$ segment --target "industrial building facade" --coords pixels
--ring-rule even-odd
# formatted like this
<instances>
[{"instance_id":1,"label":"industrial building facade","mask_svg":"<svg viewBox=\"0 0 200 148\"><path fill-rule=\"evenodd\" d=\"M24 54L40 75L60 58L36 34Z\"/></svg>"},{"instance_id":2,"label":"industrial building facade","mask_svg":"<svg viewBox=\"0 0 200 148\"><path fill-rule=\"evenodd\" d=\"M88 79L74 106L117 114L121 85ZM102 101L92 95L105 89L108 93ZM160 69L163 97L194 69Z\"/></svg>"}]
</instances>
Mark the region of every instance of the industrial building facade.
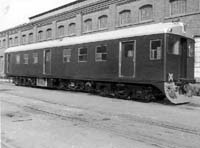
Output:
<instances>
[{"instance_id":1,"label":"industrial building facade","mask_svg":"<svg viewBox=\"0 0 200 148\"><path fill-rule=\"evenodd\" d=\"M185 24L186 32L194 37L196 42L195 47L195 77L200 79L200 0L79 0L34 16L30 17L29 23L14 27L0 32L0 76L4 77L4 53L5 49L15 46L22 46L26 44L32 44L49 40L61 39L65 37L79 36L92 33L103 32L120 29L128 27L133 27L141 25L145 25L149 24L167 22L182 22Z\"/></svg>"}]
</instances>

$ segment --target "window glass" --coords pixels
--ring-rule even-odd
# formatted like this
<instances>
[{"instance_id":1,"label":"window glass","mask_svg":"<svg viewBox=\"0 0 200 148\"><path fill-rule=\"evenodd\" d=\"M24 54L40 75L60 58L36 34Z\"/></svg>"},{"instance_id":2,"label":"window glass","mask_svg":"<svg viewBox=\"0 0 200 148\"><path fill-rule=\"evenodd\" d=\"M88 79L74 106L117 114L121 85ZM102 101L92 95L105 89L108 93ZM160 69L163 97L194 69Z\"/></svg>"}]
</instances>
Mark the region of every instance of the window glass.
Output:
<instances>
[{"instance_id":1,"label":"window glass","mask_svg":"<svg viewBox=\"0 0 200 148\"><path fill-rule=\"evenodd\" d=\"M69 23L68 32L69 35L74 35L76 31L76 24L75 23L71 23L70 25Z\"/></svg>"},{"instance_id":2,"label":"window glass","mask_svg":"<svg viewBox=\"0 0 200 148\"><path fill-rule=\"evenodd\" d=\"M18 43L18 37L15 37L14 42L15 45L19 44Z\"/></svg>"},{"instance_id":3,"label":"window glass","mask_svg":"<svg viewBox=\"0 0 200 148\"><path fill-rule=\"evenodd\" d=\"M152 5L146 5L140 8L140 17L141 21L148 20L152 19L153 17L153 9Z\"/></svg>"},{"instance_id":4,"label":"window glass","mask_svg":"<svg viewBox=\"0 0 200 148\"><path fill-rule=\"evenodd\" d=\"M62 25L63 26L59 26L58 29L58 37L63 37L64 35L64 26Z\"/></svg>"},{"instance_id":5,"label":"window glass","mask_svg":"<svg viewBox=\"0 0 200 148\"><path fill-rule=\"evenodd\" d=\"M106 61L107 59L107 46L103 45L96 47L96 57L95 55L96 61Z\"/></svg>"},{"instance_id":6,"label":"window glass","mask_svg":"<svg viewBox=\"0 0 200 148\"><path fill-rule=\"evenodd\" d=\"M26 35L22 35L22 44L26 44Z\"/></svg>"},{"instance_id":7,"label":"window glass","mask_svg":"<svg viewBox=\"0 0 200 148\"><path fill-rule=\"evenodd\" d=\"M150 43L150 60L157 60L161 59L161 40L151 40Z\"/></svg>"},{"instance_id":8,"label":"window glass","mask_svg":"<svg viewBox=\"0 0 200 148\"><path fill-rule=\"evenodd\" d=\"M4 38L2 45L4 48L6 45L6 40Z\"/></svg>"},{"instance_id":9,"label":"window glass","mask_svg":"<svg viewBox=\"0 0 200 148\"><path fill-rule=\"evenodd\" d=\"M190 57L194 57L194 42L193 42L190 40L189 39L187 45L188 43L188 56Z\"/></svg>"},{"instance_id":10,"label":"window glass","mask_svg":"<svg viewBox=\"0 0 200 148\"><path fill-rule=\"evenodd\" d=\"M33 64L37 64L38 62L38 53L33 53Z\"/></svg>"},{"instance_id":11,"label":"window glass","mask_svg":"<svg viewBox=\"0 0 200 148\"><path fill-rule=\"evenodd\" d=\"M88 32L92 31L92 19L88 19L84 21L84 27L83 25L84 32Z\"/></svg>"},{"instance_id":12,"label":"window glass","mask_svg":"<svg viewBox=\"0 0 200 148\"><path fill-rule=\"evenodd\" d=\"M46 39L51 39L52 37L52 28L51 30L50 28L46 30Z\"/></svg>"},{"instance_id":13,"label":"window glass","mask_svg":"<svg viewBox=\"0 0 200 148\"><path fill-rule=\"evenodd\" d=\"M87 57L88 59L87 55L88 57L87 53L88 55L87 51L87 48L80 48L78 54L79 59L78 57L80 63L81 62L87 62Z\"/></svg>"},{"instance_id":14,"label":"window glass","mask_svg":"<svg viewBox=\"0 0 200 148\"><path fill-rule=\"evenodd\" d=\"M168 52L169 54L180 55L181 54L180 43L180 38L174 37L170 37L169 40Z\"/></svg>"},{"instance_id":15,"label":"window glass","mask_svg":"<svg viewBox=\"0 0 200 148\"><path fill-rule=\"evenodd\" d=\"M171 13L170 11L171 15L173 15L182 14L186 12L186 0L170 0L170 5Z\"/></svg>"},{"instance_id":16,"label":"window glass","mask_svg":"<svg viewBox=\"0 0 200 148\"><path fill-rule=\"evenodd\" d=\"M24 64L28 64L28 54L24 54Z\"/></svg>"},{"instance_id":17,"label":"window glass","mask_svg":"<svg viewBox=\"0 0 200 148\"><path fill-rule=\"evenodd\" d=\"M9 46L12 46L13 44L13 39L11 38L9 38Z\"/></svg>"},{"instance_id":18,"label":"window glass","mask_svg":"<svg viewBox=\"0 0 200 148\"><path fill-rule=\"evenodd\" d=\"M43 39L43 31L39 31L38 34L38 41L42 41Z\"/></svg>"},{"instance_id":19,"label":"window glass","mask_svg":"<svg viewBox=\"0 0 200 148\"><path fill-rule=\"evenodd\" d=\"M121 12L120 11L119 17L120 25L124 25L132 23L131 22L131 11L129 10L125 10Z\"/></svg>"},{"instance_id":20,"label":"window glass","mask_svg":"<svg viewBox=\"0 0 200 148\"><path fill-rule=\"evenodd\" d=\"M106 15L102 15L104 16L100 16L98 20L99 25L99 29L103 29L107 28L108 18Z\"/></svg>"},{"instance_id":21,"label":"window glass","mask_svg":"<svg viewBox=\"0 0 200 148\"><path fill-rule=\"evenodd\" d=\"M29 33L28 41L29 40L28 42L31 43L33 42L33 33Z\"/></svg>"},{"instance_id":22,"label":"window glass","mask_svg":"<svg viewBox=\"0 0 200 148\"><path fill-rule=\"evenodd\" d=\"M66 63L71 62L71 51L73 50L69 49L64 49L63 52L63 62Z\"/></svg>"},{"instance_id":23,"label":"window glass","mask_svg":"<svg viewBox=\"0 0 200 148\"><path fill-rule=\"evenodd\" d=\"M123 47L124 49L124 53L125 55L123 56L128 57L133 57L134 53L134 43L128 43L128 42L122 45L125 47Z\"/></svg>"},{"instance_id":24,"label":"window glass","mask_svg":"<svg viewBox=\"0 0 200 148\"><path fill-rule=\"evenodd\" d=\"M16 64L20 64L20 55L18 53L16 56Z\"/></svg>"}]
</instances>

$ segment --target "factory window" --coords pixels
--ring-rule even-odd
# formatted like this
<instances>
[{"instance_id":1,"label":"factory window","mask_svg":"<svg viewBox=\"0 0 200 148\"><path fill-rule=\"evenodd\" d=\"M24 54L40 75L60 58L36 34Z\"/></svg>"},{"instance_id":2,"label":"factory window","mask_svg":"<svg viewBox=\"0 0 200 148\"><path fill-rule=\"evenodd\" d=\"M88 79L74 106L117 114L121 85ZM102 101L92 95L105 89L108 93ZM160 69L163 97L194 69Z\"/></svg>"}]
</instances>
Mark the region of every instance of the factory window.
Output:
<instances>
[{"instance_id":1,"label":"factory window","mask_svg":"<svg viewBox=\"0 0 200 148\"><path fill-rule=\"evenodd\" d=\"M81 62L87 62L88 55L87 48L79 48L78 51L78 61Z\"/></svg>"},{"instance_id":2,"label":"factory window","mask_svg":"<svg viewBox=\"0 0 200 148\"><path fill-rule=\"evenodd\" d=\"M58 27L58 35L57 33L58 37L63 37L64 35L64 26L62 25Z\"/></svg>"},{"instance_id":3,"label":"factory window","mask_svg":"<svg viewBox=\"0 0 200 148\"><path fill-rule=\"evenodd\" d=\"M13 38L9 38L9 46L13 46Z\"/></svg>"},{"instance_id":4,"label":"factory window","mask_svg":"<svg viewBox=\"0 0 200 148\"><path fill-rule=\"evenodd\" d=\"M170 13L173 17L173 15L184 14L186 11L186 0L170 0Z\"/></svg>"},{"instance_id":5,"label":"factory window","mask_svg":"<svg viewBox=\"0 0 200 148\"><path fill-rule=\"evenodd\" d=\"M20 54L16 54L16 64L20 64Z\"/></svg>"},{"instance_id":6,"label":"factory window","mask_svg":"<svg viewBox=\"0 0 200 148\"><path fill-rule=\"evenodd\" d=\"M108 16L106 15L102 15L104 16L100 16L98 19L98 27L99 29L103 29L107 28L108 18Z\"/></svg>"},{"instance_id":7,"label":"factory window","mask_svg":"<svg viewBox=\"0 0 200 148\"><path fill-rule=\"evenodd\" d=\"M29 43L33 43L33 33L29 33L28 41Z\"/></svg>"},{"instance_id":8,"label":"factory window","mask_svg":"<svg viewBox=\"0 0 200 148\"><path fill-rule=\"evenodd\" d=\"M38 34L38 41L42 41L44 36L43 31L39 31Z\"/></svg>"},{"instance_id":9,"label":"factory window","mask_svg":"<svg viewBox=\"0 0 200 148\"><path fill-rule=\"evenodd\" d=\"M22 35L22 44L26 44L26 35Z\"/></svg>"},{"instance_id":10,"label":"factory window","mask_svg":"<svg viewBox=\"0 0 200 148\"><path fill-rule=\"evenodd\" d=\"M120 26L130 24L131 22L131 11L129 10L124 10L120 12L119 15L119 22Z\"/></svg>"},{"instance_id":11,"label":"factory window","mask_svg":"<svg viewBox=\"0 0 200 148\"><path fill-rule=\"evenodd\" d=\"M153 19L153 9L152 5L147 5L140 7L140 20L142 21L149 20Z\"/></svg>"},{"instance_id":12,"label":"factory window","mask_svg":"<svg viewBox=\"0 0 200 148\"><path fill-rule=\"evenodd\" d=\"M3 41L2 46L5 47L6 45L6 39L3 39Z\"/></svg>"},{"instance_id":13,"label":"factory window","mask_svg":"<svg viewBox=\"0 0 200 148\"><path fill-rule=\"evenodd\" d=\"M84 24L83 28L84 32L88 32L92 31L92 19L87 19L86 21L85 19L83 26Z\"/></svg>"},{"instance_id":14,"label":"factory window","mask_svg":"<svg viewBox=\"0 0 200 148\"><path fill-rule=\"evenodd\" d=\"M38 62L38 53L33 53L33 64L37 64Z\"/></svg>"},{"instance_id":15,"label":"factory window","mask_svg":"<svg viewBox=\"0 0 200 148\"><path fill-rule=\"evenodd\" d=\"M28 54L24 54L24 64L28 64Z\"/></svg>"},{"instance_id":16,"label":"factory window","mask_svg":"<svg viewBox=\"0 0 200 148\"><path fill-rule=\"evenodd\" d=\"M106 61L107 59L107 46L103 45L99 46L97 46L96 49L96 53L95 57L96 61Z\"/></svg>"},{"instance_id":17,"label":"factory window","mask_svg":"<svg viewBox=\"0 0 200 148\"><path fill-rule=\"evenodd\" d=\"M68 30L68 34L71 35L75 35L76 31L76 24L75 23L71 23L70 25L69 23Z\"/></svg>"},{"instance_id":18,"label":"factory window","mask_svg":"<svg viewBox=\"0 0 200 148\"><path fill-rule=\"evenodd\" d=\"M161 58L161 47L162 49L161 44L161 40L151 40L150 43L150 60L160 60Z\"/></svg>"},{"instance_id":19,"label":"factory window","mask_svg":"<svg viewBox=\"0 0 200 148\"><path fill-rule=\"evenodd\" d=\"M66 63L70 62L71 60L71 51L73 50L69 49L64 49L63 52L63 62Z\"/></svg>"},{"instance_id":20,"label":"factory window","mask_svg":"<svg viewBox=\"0 0 200 148\"><path fill-rule=\"evenodd\" d=\"M14 40L14 45L18 45L18 37L16 36Z\"/></svg>"},{"instance_id":21,"label":"factory window","mask_svg":"<svg viewBox=\"0 0 200 148\"><path fill-rule=\"evenodd\" d=\"M52 29L50 28L46 30L46 39L51 39L52 37Z\"/></svg>"}]
</instances>

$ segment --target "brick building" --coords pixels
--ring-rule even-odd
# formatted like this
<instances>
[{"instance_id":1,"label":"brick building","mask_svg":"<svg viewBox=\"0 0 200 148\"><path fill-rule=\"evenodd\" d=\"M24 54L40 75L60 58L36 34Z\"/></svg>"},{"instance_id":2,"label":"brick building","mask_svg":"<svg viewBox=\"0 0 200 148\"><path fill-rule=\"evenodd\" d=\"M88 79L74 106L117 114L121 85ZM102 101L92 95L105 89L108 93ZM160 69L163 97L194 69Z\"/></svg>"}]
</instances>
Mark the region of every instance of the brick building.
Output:
<instances>
[{"instance_id":1,"label":"brick building","mask_svg":"<svg viewBox=\"0 0 200 148\"><path fill-rule=\"evenodd\" d=\"M21 46L27 44L33 44L37 42L41 42L49 40L61 39L65 37L79 36L87 34L114 30L123 28L128 27L134 27L139 25L143 25L162 22L182 22L185 24L187 33L193 35L196 41L195 50L196 59L195 60L195 77L200 78L200 0L78 0L73 2L37 15L30 17L29 23L14 27L4 31L0 32L0 76L3 76L4 72L4 56L3 51L7 48L15 46Z\"/></svg>"}]
</instances>

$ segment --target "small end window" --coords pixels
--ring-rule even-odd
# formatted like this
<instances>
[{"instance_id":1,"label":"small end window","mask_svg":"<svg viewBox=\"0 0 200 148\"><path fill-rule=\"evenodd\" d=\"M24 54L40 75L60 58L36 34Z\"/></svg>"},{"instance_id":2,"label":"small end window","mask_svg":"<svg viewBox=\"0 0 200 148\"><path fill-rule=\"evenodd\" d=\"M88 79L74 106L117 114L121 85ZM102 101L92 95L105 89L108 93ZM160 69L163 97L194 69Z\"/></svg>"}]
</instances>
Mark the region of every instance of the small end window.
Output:
<instances>
[{"instance_id":1,"label":"small end window","mask_svg":"<svg viewBox=\"0 0 200 148\"><path fill-rule=\"evenodd\" d=\"M161 58L161 54L162 44L161 46L162 42L161 40L151 40L150 43L150 60L160 60Z\"/></svg>"}]
</instances>

